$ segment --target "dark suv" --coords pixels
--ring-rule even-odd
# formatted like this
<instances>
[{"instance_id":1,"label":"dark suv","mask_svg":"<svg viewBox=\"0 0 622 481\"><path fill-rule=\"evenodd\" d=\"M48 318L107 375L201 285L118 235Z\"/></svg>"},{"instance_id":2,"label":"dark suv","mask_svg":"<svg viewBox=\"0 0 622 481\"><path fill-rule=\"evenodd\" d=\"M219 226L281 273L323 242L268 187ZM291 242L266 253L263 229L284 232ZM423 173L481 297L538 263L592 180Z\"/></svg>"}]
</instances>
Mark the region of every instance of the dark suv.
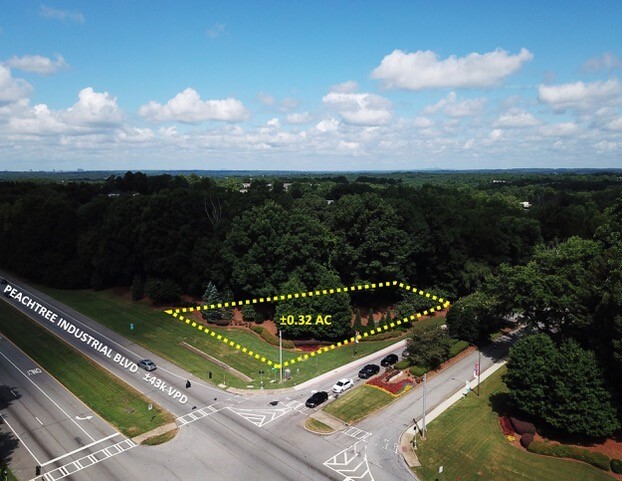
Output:
<instances>
[{"instance_id":1,"label":"dark suv","mask_svg":"<svg viewBox=\"0 0 622 481\"><path fill-rule=\"evenodd\" d=\"M380 371L380 367L378 365L372 364L368 364L361 369L358 374L358 377L362 379L366 379L376 374Z\"/></svg>"},{"instance_id":2,"label":"dark suv","mask_svg":"<svg viewBox=\"0 0 622 481\"><path fill-rule=\"evenodd\" d=\"M324 391L319 391L315 393L306 401L306 406L310 408L313 408L324 402L328 399L328 393Z\"/></svg>"},{"instance_id":3,"label":"dark suv","mask_svg":"<svg viewBox=\"0 0 622 481\"><path fill-rule=\"evenodd\" d=\"M383 360L382 358L381 364L383 367L387 367L392 365L398 362L398 356L395 354L388 354Z\"/></svg>"}]
</instances>

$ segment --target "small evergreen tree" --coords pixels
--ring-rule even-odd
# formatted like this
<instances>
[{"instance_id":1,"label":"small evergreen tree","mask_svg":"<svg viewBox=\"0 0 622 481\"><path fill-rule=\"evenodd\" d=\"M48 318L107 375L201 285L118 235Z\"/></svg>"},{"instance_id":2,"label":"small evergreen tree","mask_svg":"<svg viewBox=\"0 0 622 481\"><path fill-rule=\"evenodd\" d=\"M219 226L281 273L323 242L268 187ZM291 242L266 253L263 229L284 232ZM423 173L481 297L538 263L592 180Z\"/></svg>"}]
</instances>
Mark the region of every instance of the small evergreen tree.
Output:
<instances>
[{"instance_id":1,"label":"small evergreen tree","mask_svg":"<svg viewBox=\"0 0 622 481\"><path fill-rule=\"evenodd\" d=\"M370 308L368 312L367 319L367 330L370 330L375 328L376 326L373 316L373 310Z\"/></svg>"},{"instance_id":2,"label":"small evergreen tree","mask_svg":"<svg viewBox=\"0 0 622 481\"><path fill-rule=\"evenodd\" d=\"M131 286L131 292L132 300L137 301L144 297L144 286L145 288L144 282L141 276L136 275L133 280Z\"/></svg>"},{"instance_id":3,"label":"small evergreen tree","mask_svg":"<svg viewBox=\"0 0 622 481\"><path fill-rule=\"evenodd\" d=\"M355 332L357 332L361 333L363 330L362 320L361 315L360 308L357 308L354 323L354 328Z\"/></svg>"}]
</instances>

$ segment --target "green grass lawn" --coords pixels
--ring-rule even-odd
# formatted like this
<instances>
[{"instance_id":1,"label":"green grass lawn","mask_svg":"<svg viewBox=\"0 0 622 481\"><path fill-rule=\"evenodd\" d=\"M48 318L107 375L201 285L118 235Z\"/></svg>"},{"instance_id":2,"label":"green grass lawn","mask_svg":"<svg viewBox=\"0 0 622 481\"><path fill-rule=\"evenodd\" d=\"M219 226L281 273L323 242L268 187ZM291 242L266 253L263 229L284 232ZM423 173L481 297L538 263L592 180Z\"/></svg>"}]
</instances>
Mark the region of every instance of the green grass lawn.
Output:
<instances>
[{"instance_id":1,"label":"green grass lawn","mask_svg":"<svg viewBox=\"0 0 622 481\"><path fill-rule=\"evenodd\" d=\"M422 466L415 469L418 476L424 481L450 481L459 480L498 481L524 480L543 481L576 480L587 481L598 480L611 481L611 477L604 472L587 464L532 454L521 450L511 445L503 435L499 426L498 415L491 407L491 402L499 402L507 390L502 381L503 368L481 384L481 397L472 394L457 403L428 426L427 440L418 442L419 447L417 453ZM439 475L438 470L441 465L445 468L443 473Z\"/></svg>"},{"instance_id":2,"label":"green grass lawn","mask_svg":"<svg viewBox=\"0 0 622 481\"><path fill-rule=\"evenodd\" d=\"M132 437L173 421L172 415L157 406L151 411L146 408L150 401L132 387L124 383L105 370L4 302L0 302L0 331L23 351L49 372L75 395L94 411L115 426L127 436Z\"/></svg>"},{"instance_id":3,"label":"green grass lawn","mask_svg":"<svg viewBox=\"0 0 622 481\"><path fill-rule=\"evenodd\" d=\"M259 371L264 370L264 384L266 388L283 387L277 383L268 383L275 377L269 366L222 342L177 320L161 310L154 309L145 302L135 302L115 294L111 290L97 291L88 290L70 291L37 286L42 291L106 326L178 365L197 376L208 381L208 371L213 372L213 382L241 388L247 387L247 383L224 369L181 346L180 342L184 341L217 358L255 380L254 387L259 388ZM335 349L289 366L293 377L287 384L297 384L395 343L397 339L372 342L362 342ZM254 333L244 330L209 326L215 331L240 345L259 353L267 358L279 362L278 348L267 343ZM300 356L301 351L284 351L283 361L290 361ZM421 321L444 322L444 317ZM130 323L134 323L134 330L130 332Z\"/></svg>"},{"instance_id":4,"label":"green grass lawn","mask_svg":"<svg viewBox=\"0 0 622 481\"><path fill-rule=\"evenodd\" d=\"M305 427L310 430L314 432L322 434L327 434L332 433L336 430L324 423L312 417L310 417L305 420Z\"/></svg>"},{"instance_id":5,"label":"green grass lawn","mask_svg":"<svg viewBox=\"0 0 622 481\"><path fill-rule=\"evenodd\" d=\"M390 394L374 387L362 385L337 399L325 407L323 410L347 423L353 423L359 420L390 403L397 398Z\"/></svg>"}]
</instances>

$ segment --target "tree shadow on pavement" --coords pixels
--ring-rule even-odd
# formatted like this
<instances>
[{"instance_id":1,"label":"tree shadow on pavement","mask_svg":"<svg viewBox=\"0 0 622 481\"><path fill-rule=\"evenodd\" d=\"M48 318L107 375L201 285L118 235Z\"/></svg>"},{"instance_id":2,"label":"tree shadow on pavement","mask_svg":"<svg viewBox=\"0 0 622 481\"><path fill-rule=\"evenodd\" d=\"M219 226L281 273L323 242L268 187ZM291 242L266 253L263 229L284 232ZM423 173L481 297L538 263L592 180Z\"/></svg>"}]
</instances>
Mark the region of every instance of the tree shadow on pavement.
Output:
<instances>
[{"instance_id":1,"label":"tree shadow on pavement","mask_svg":"<svg viewBox=\"0 0 622 481\"><path fill-rule=\"evenodd\" d=\"M21 398L21 394L16 387L10 387L6 385L0 385L0 467L10 464L12 454L19 445L19 441L5 424L4 419L6 415L2 412L12 404L16 400Z\"/></svg>"}]
</instances>

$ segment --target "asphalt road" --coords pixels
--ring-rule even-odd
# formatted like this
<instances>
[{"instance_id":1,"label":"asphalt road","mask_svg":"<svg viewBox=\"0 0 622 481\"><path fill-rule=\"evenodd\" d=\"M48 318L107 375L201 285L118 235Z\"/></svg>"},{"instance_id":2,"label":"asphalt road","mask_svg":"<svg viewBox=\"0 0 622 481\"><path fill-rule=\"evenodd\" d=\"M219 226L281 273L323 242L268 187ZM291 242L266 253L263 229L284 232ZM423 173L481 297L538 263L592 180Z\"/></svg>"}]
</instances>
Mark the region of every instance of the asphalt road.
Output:
<instances>
[{"instance_id":1,"label":"asphalt road","mask_svg":"<svg viewBox=\"0 0 622 481\"><path fill-rule=\"evenodd\" d=\"M402 353L403 342L365 359L351 364L285 391L256 391L248 395L234 395L205 384L174 365L43 294L18 281L15 286L25 294L111 349L113 353L101 352L59 327L58 320L52 322L15 299L3 297L53 333L61 337L85 354L165 408L175 414L180 431L176 439L162 446L150 447L134 447L71 475L71 479L168 480L292 480L357 479L369 481L395 481L413 478L396 447L399 436L414 418L421 420L423 390L420 386L404 396L380 413L331 436L320 436L307 432L301 425L311 412L303 403L314 390L329 390L340 377L351 377L357 385L363 382L356 377L360 367L370 361L378 363L388 352ZM427 386L427 412L464 386L464 381L473 378L473 365L477 360L477 353L472 353L430 380ZM116 353L133 362L146 357L152 359L159 367L152 374L166 384L166 389L157 389L145 379L145 371L132 372L128 365L114 361ZM495 361L507 347L501 344L494 348L497 352L485 353L481 359L482 370ZM55 447L59 451L70 452L78 441L61 438ZM49 448L45 439L32 439L41 451ZM192 389L184 389L187 378L192 381ZM24 433L35 427L31 423L23 427ZM176 397L172 391L182 393L187 399ZM26 420L31 415L24 412L18 415ZM269 403L278 400L276 407Z\"/></svg>"},{"instance_id":2,"label":"asphalt road","mask_svg":"<svg viewBox=\"0 0 622 481\"><path fill-rule=\"evenodd\" d=\"M12 454L11 468L20 479L32 479L35 475L35 466L42 466L44 472L52 472L76 459L93 454L119 443L124 443L129 447L132 443L82 403L39 366L7 340L3 338L0 341L0 393L3 423L0 430L18 440L21 447ZM75 456L66 454L76 451Z\"/></svg>"}]
</instances>

